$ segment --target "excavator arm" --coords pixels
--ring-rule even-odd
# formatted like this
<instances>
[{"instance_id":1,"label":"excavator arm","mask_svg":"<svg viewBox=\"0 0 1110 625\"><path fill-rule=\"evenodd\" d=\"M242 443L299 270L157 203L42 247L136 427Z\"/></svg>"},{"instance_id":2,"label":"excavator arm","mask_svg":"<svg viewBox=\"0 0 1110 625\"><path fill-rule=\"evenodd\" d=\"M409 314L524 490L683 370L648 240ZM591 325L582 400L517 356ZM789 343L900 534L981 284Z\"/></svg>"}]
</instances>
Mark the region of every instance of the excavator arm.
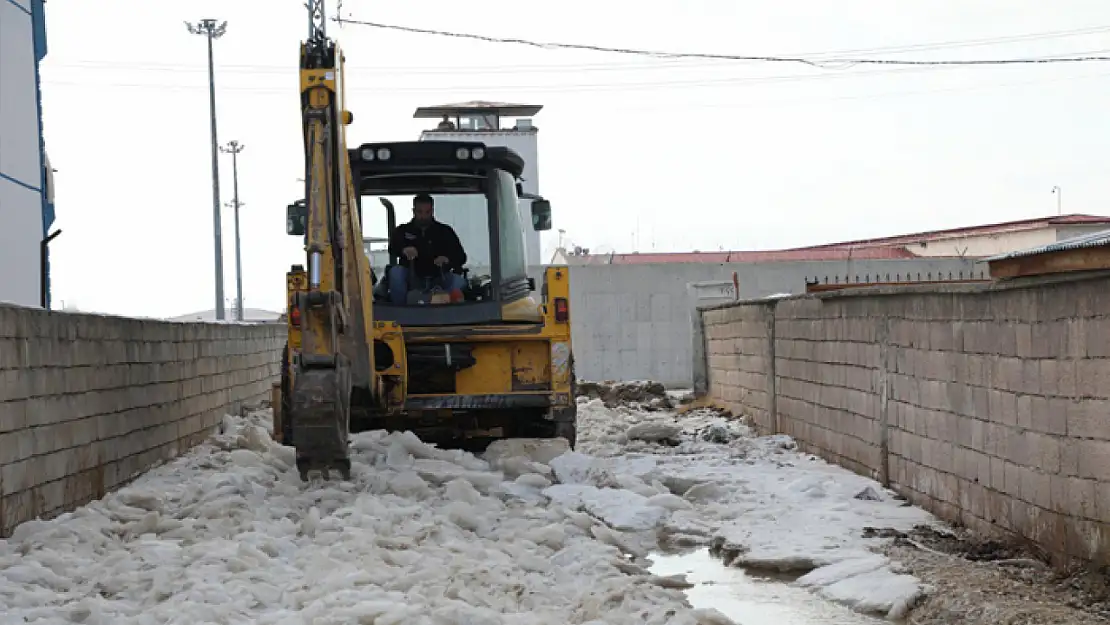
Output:
<instances>
[{"instance_id":1,"label":"excavator arm","mask_svg":"<svg viewBox=\"0 0 1110 625\"><path fill-rule=\"evenodd\" d=\"M348 480L350 472L348 449L352 389L361 388L372 397L377 395L371 346L373 318L369 264L363 249L356 194L346 147L346 127L354 118L343 106L343 55L338 45L326 36L322 0L309 0L310 32L300 52L300 91L305 160L305 249L307 256L307 284L291 294L291 325L295 315L299 341L290 341L288 414L282 417L287 420L302 480L314 469L326 475L336 469Z\"/></svg>"}]
</instances>

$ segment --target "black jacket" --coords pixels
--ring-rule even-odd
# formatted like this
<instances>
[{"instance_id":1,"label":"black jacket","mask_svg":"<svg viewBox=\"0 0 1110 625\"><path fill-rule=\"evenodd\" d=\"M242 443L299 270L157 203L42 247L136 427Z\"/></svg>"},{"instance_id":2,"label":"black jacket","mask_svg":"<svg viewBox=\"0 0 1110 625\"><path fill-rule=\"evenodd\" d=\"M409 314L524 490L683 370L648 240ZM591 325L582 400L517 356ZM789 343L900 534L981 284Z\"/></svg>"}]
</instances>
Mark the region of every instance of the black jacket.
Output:
<instances>
[{"instance_id":1,"label":"black jacket","mask_svg":"<svg viewBox=\"0 0 1110 625\"><path fill-rule=\"evenodd\" d=\"M418 254L414 261L417 277L433 277L441 275L441 269L435 266L434 259L442 255L449 259L447 269L461 269L467 261L467 256L456 233L449 225L433 220L428 226L422 227L410 222L398 225L390 236L389 253L398 258L401 266L410 267L410 262L403 256L402 249L411 246L417 248Z\"/></svg>"}]
</instances>

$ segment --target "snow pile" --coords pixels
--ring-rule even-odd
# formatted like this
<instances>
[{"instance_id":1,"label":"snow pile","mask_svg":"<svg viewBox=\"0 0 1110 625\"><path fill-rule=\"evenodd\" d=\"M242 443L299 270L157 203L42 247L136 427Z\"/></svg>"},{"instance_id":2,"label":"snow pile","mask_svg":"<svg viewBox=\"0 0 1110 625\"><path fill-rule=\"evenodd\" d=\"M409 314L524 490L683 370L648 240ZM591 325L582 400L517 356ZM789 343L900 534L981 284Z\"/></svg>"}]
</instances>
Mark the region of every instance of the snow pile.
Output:
<instances>
[{"instance_id":1,"label":"snow pile","mask_svg":"<svg viewBox=\"0 0 1110 625\"><path fill-rule=\"evenodd\" d=\"M924 593L920 582L912 575L897 573L889 559L879 554L863 556L843 559L837 563L815 569L797 580L799 585L816 588L821 596L849 606L862 612L881 613L891 619L903 619Z\"/></svg>"},{"instance_id":2,"label":"snow pile","mask_svg":"<svg viewBox=\"0 0 1110 625\"><path fill-rule=\"evenodd\" d=\"M301 483L293 466L293 451L272 441L263 425L266 413L228 419L210 444L156 470L118 492L55 520L24 523L8 541L0 541L0 610L5 622L74 623L86 624L235 622L268 625L371 623L379 625L500 624L693 624L730 623L718 611L690 609L679 589L682 580L657 578L627 559L625 542L636 543L616 526L641 529L663 521L676 502L635 484L640 491L553 483L559 472L550 465L572 467L582 459L556 448L507 444L490 450L487 459L428 446L409 433L368 433L355 437L352 482ZM618 470L615 484L648 466L633 464L633 471ZM619 498L625 510L610 505Z\"/></svg>"},{"instance_id":3,"label":"snow pile","mask_svg":"<svg viewBox=\"0 0 1110 625\"><path fill-rule=\"evenodd\" d=\"M937 523L927 512L905 505L877 483L798 451L792 438L782 435L757 437L748 427L705 409L682 415L642 411L627 405L608 410L600 399L580 400L579 450L596 457L588 461L569 453L551 463L562 482L589 483L602 490L616 486L641 495L642 500L604 499L623 515L643 519L642 507L664 487L690 507L673 509L670 519L660 524L660 533L666 540L668 529L677 544L706 544L729 565L803 576L796 583L861 611L896 618L906 613L924 592L920 582L874 551L885 539L863 537L866 526L907 530L917 525ZM667 430L673 439L657 445L634 433ZM594 503L597 515L608 514Z\"/></svg>"},{"instance_id":4,"label":"snow pile","mask_svg":"<svg viewBox=\"0 0 1110 625\"><path fill-rule=\"evenodd\" d=\"M682 592L684 579L650 575L647 556L666 546L709 546L731 565L799 573L798 585L861 611L897 616L909 609L922 591L918 581L872 550L882 539L862 537L864 526L903 529L932 522L930 515L895 500L880 485L797 451L789 436L755 437L747 427L703 409L682 415L619 404L609 409L601 398L579 400L579 451L570 452L564 441L499 441L482 456L430 447L409 433L368 432L354 437L352 481L301 483L293 466L293 450L275 443L267 433L268 412L227 419L209 444L152 472L118 492L55 520L25 523L0 548L0 612L11 622L107 624L146 623L248 622L269 625L352 623L402 625L693 624L730 623L720 612L690 609Z\"/></svg>"}]
</instances>

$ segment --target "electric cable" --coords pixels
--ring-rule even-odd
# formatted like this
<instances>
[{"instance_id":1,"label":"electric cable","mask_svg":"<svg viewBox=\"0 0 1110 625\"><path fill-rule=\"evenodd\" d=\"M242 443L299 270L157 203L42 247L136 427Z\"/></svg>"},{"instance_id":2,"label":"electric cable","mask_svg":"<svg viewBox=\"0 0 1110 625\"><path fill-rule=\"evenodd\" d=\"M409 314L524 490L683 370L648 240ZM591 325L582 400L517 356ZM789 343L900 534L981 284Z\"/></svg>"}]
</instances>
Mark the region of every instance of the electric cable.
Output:
<instances>
[{"instance_id":1,"label":"electric cable","mask_svg":"<svg viewBox=\"0 0 1110 625\"><path fill-rule=\"evenodd\" d=\"M518 45L546 49L575 50L670 59L698 59L749 62L801 64L829 70L834 64L843 67L860 65L937 66L986 66L1099 62L1110 61L1110 56L1059 56L1032 58L966 59L929 60L923 59L890 59L866 57L823 57L809 56L748 55L692 52L677 52L558 42L542 42L521 38L491 36L381 23L370 21L336 17L332 19L341 23L409 33L473 40L489 43Z\"/></svg>"},{"instance_id":2,"label":"electric cable","mask_svg":"<svg viewBox=\"0 0 1110 625\"><path fill-rule=\"evenodd\" d=\"M348 71L354 73L404 75L465 75L610 71L628 71L709 68L717 68L733 65L725 62L734 59L666 58L649 57L646 61L626 63L599 63L502 65L490 67L458 66L412 67L401 66L349 67ZM1110 25L1077 29L1037 32L997 37L880 47L788 54L783 58L803 58L811 60L830 59L850 54L866 54L875 55L974 47L1092 35L1110 32ZM168 63L97 61L85 61L64 63L50 63L50 67L62 69L106 69L168 71L207 71L205 67ZM220 64L220 72L265 73L286 73L291 70L286 65L251 64ZM1094 54L1079 52L1038 58L1047 58ZM381 25L385 28L408 28ZM332 18L345 23L350 20ZM373 22L363 24L378 27Z\"/></svg>"}]
</instances>

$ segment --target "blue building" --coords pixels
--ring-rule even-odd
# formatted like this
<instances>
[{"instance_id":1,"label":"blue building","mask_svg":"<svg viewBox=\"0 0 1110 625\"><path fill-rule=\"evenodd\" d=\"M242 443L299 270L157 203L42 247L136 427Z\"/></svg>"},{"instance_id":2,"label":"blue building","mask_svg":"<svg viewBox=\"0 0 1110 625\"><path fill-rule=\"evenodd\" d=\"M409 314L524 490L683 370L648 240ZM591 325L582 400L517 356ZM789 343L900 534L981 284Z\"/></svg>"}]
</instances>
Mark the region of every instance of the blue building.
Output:
<instances>
[{"instance_id":1,"label":"blue building","mask_svg":"<svg viewBox=\"0 0 1110 625\"><path fill-rule=\"evenodd\" d=\"M44 0L0 0L0 271L0 301L27 306L41 306L44 293L49 307L49 267L42 253L47 233L54 220L52 175L46 155L43 134L39 66L47 51Z\"/></svg>"}]
</instances>

